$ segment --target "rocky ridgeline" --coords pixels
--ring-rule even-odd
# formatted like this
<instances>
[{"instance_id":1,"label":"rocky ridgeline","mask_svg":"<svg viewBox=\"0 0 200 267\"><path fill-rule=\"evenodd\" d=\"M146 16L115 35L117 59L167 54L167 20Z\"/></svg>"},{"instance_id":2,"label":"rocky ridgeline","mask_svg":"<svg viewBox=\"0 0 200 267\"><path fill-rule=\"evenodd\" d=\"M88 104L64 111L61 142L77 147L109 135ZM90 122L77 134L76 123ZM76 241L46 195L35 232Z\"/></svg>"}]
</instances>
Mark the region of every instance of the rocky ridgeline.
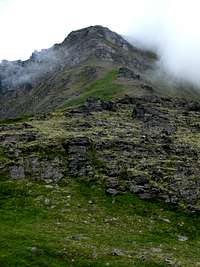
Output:
<instances>
[{"instance_id":1,"label":"rocky ridgeline","mask_svg":"<svg viewBox=\"0 0 200 267\"><path fill-rule=\"evenodd\" d=\"M0 118L12 118L26 114L34 114L44 112L51 111L65 104L66 99L70 99L84 91L93 82L101 78L112 69L120 68L120 70L118 78L123 78L139 80L147 70L153 70L156 59L155 54L140 50L130 44L118 34L109 30L110 29L100 26L92 26L77 31L71 32L63 42L48 49L43 49L41 52L35 51L29 59L25 61L18 60L12 62L4 60L0 64Z\"/></svg>"},{"instance_id":2,"label":"rocky ridgeline","mask_svg":"<svg viewBox=\"0 0 200 267\"><path fill-rule=\"evenodd\" d=\"M32 118L23 123L0 124L0 171L1 179L12 179L19 180L24 179L41 180L47 183L67 183L71 179L80 179L84 181L98 181L105 185L107 194L115 195L130 192L137 194L144 199L160 198L166 202L175 204L191 210L199 210L200 200L200 167L199 163L200 153L199 137L200 133L200 109L198 103L194 102L188 103L182 100L166 98L150 97L134 98L128 96L114 102L91 98L78 108L70 108L64 111L62 115L50 115Z\"/></svg>"},{"instance_id":3,"label":"rocky ridgeline","mask_svg":"<svg viewBox=\"0 0 200 267\"><path fill-rule=\"evenodd\" d=\"M5 60L0 63L0 94L4 94L20 89L22 90L31 91L35 85L48 79L50 74L72 68L81 64L87 61L95 60L99 61L128 66L135 69L142 70L152 67L153 60L144 52L137 49L130 44L118 34L109 30L110 29L100 26L92 26L76 31L71 32L61 44L56 44L52 47L48 49L43 49L41 52L35 51L28 60L24 61L19 60L15 61L9 61ZM129 77L133 74L129 73Z\"/></svg>"}]
</instances>

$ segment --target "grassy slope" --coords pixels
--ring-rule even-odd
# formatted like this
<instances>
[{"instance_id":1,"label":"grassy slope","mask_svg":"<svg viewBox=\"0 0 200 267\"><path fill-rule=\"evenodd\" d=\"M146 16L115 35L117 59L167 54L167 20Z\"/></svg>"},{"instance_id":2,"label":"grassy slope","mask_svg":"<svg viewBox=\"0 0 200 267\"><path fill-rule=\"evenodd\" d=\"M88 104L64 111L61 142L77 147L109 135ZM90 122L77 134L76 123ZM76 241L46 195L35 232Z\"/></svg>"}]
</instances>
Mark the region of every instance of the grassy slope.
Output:
<instances>
[{"instance_id":1,"label":"grassy slope","mask_svg":"<svg viewBox=\"0 0 200 267\"><path fill-rule=\"evenodd\" d=\"M133 195L127 194L112 198L105 195L100 185L71 182L65 188L60 186L49 188L45 185L26 182L16 182L0 181L0 266L43 266L124 266L197 266L199 260L198 253L200 246L199 238L200 230L200 223L198 217L184 214L177 210L173 210L157 203L140 200ZM179 234L188 236L188 241L184 242L178 241ZM120 256L112 255L113 249L119 249L124 253ZM37 248L35 252L33 247Z\"/></svg>"},{"instance_id":2,"label":"grassy slope","mask_svg":"<svg viewBox=\"0 0 200 267\"><path fill-rule=\"evenodd\" d=\"M154 78L155 73L153 72L141 75L141 80L128 79L124 78L118 78L118 70L121 65L110 66L108 63L104 65L99 63L99 65L95 62L88 62L78 68L75 68L71 70L66 70L56 73L43 82L33 88L33 90L28 93L13 95L8 102L8 98L3 99L1 104L3 112L0 116L3 118L7 116L11 117L27 115L44 112L50 112L59 108L63 108L80 105L89 97L97 97L105 99L110 99L123 96L127 94L134 96L139 96L155 94L157 95L177 97L189 99L199 99L200 97L199 91L188 85L170 84ZM149 89L142 86L149 85Z\"/></svg>"},{"instance_id":3,"label":"grassy slope","mask_svg":"<svg viewBox=\"0 0 200 267\"><path fill-rule=\"evenodd\" d=\"M124 89L122 85L115 83L116 78L117 80L117 75L118 71L117 70L113 70L109 72L103 77L103 78L96 81L91 84L86 88L84 90L81 94L75 97L71 98L64 103L63 107L76 106L77 106L85 102L87 98L92 97L97 97L103 99L110 99L116 95L118 93L123 91Z\"/></svg>"},{"instance_id":4,"label":"grassy slope","mask_svg":"<svg viewBox=\"0 0 200 267\"><path fill-rule=\"evenodd\" d=\"M151 73L149 78L147 75L147 80L142 80L140 81L128 79L118 79L118 69L113 69L107 71L102 78L95 81L89 84L88 86L84 87L83 86L84 90L79 92L77 89L72 90L77 92L77 96L69 97L61 106L64 108L77 106L84 103L89 97L94 97L103 99L108 100L118 97L122 97L127 94L131 96L139 97L138 96L157 94L156 95L171 97L175 97L192 100L200 98L200 95L198 90L188 85L182 86L178 84L168 84L165 82L159 80L151 82ZM149 91L142 88L141 84L146 84L152 87L153 91ZM82 77L83 80L86 77Z\"/></svg>"}]
</instances>

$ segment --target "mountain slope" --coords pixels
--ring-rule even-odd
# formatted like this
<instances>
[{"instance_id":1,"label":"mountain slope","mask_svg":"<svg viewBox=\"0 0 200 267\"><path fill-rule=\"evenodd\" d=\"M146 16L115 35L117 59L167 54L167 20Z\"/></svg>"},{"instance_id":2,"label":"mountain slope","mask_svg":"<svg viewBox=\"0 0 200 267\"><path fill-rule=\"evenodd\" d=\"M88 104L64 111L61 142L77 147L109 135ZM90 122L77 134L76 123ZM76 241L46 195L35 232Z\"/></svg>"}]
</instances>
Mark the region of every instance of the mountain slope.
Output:
<instances>
[{"instance_id":1,"label":"mountain slope","mask_svg":"<svg viewBox=\"0 0 200 267\"><path fill-rule=\"evenodd\" d=\"M94 26L70 33L68 37L60 44L55 45L48 50L44 50L40 52L35 52L28 61L23 62L19 61L15 62L3 62L0 66L1 87L0 110L0 117L11 117L26 113L45 112L61 106L72 97L80 94L88 88L92 82L102 78L110 71L125 66L132 69L136 74L141 73L148 69L152 68L155 59L148 53L137 49L132 46L120 36L106 28L99 26ZM113 82L118 78L115 76Z\"/></svg>"},{"instance_id":2,"label":"mountain slope","mask_svg":"<svg viewBox=\"0 0 200 267\"><path fill-rule=\"evenodd\" d=\"M155 83L149 81L145 75L154 67L155 59L149 53L138 50L126 42L123 38L107 29L100 26L95 26L73 32L60 44L50 49L34 55L26 62L15 62L12 68L5 67L5 62L0 66L4 68L3 90L1 97L1 116L8 119L0 122L0 144L2 159L0 174L5 177L14 179L30 177L44 180L48 176L51 182L62 180L66 175L91 178L100 177L122 179L122 190L131 191L151 197L162 198L166 201L197 210L200 204L198 172L199 144L199 118L200 104L192 99L192 92L189 104L188 99L167 96ZM46 54L53 56L52 50L56 53L58 65L54 64L45 72L41 71L50 58ZM26 124L13 120L14 124L7 117L37 112L37 115L29 119L25 117L20 119ZM30 80L29 71L35 69L40 66L39 73L32 75L32 85L25 86L23 76ZM136 177L146 180L144 184L132 184L131 179ZM10 89L8 83L13 80L13 75L19 81ZM6 80L6 68L11 72ZM21 65L21 69L15 69L16 64ZM70 150L74 151L69 159ZM48 159L50 153L53 159Z\"/></svg>"},{"instance_id":3,"label":"mountain slope","mask_svg":"<svg viewBox=\"0 0 200 267\"><path fill-rule=\"evenodd\" d=\"M150 267L161 266L188 267L199 266L198 254L200 247L199 237L200 185L199 175L200 171L200 111L199 92L187 85L155 79L155 70L156 56L149 52L136 49L117 34L100 26L96 26L72 32L63 42L43 51L34 53L28 61L4 62L0 65L0 203L0 266L74 266L139 266Z\"/></svg>"}]
</instances>

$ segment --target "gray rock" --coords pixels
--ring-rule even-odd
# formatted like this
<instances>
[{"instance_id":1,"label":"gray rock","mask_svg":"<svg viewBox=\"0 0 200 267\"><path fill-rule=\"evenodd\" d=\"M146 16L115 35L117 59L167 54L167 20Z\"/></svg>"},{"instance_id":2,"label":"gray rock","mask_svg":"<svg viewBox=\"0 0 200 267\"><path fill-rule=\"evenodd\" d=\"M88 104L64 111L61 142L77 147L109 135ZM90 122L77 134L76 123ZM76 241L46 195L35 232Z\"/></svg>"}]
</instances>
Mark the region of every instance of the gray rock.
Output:
<instances>
[{"instance_id":1,"label":"gray rock","mask_svg":"<svg viewBox=\"0 0 200 267\"><path fill-rule=\"evenodd\" d=\"M115 256L124 256L124 252L120 249L116 249L116 248L112 250L112 255Z\"/></svg>"},{"instance_id":2,"label":"gray rock","mask_svg":"<svg viewBox=\"0 0 200 267\"><path fill-rule=\"evenodd\" d=\"M96 259L98 255L96 251L94 250L92 254L92 258L95 259Z\"/></svg>"},{"instance_id":3,"label":"gray rock","mask_svg":"<svg viewBox=\"0 0 200 267\"><path fill-rule=\"evenodd\" d=\"M69 171L71 175L71 176L76 177L85 178L89 178L93 176L94 174L93 166L91 156L90 158L89 154L91 147L91 140L88 138L84 137L80 137L78 138L74 138L67 140L63 143L63 146L69 156L68 157L68 161Z\"/></svg>"},{"instance_id":4,"label":"gray rock","mask_svg":"<svg viewBox=\"0 0 200 267\"><path fill-rule=\"evenodd\" d=\"M178 241L184 242L188 240L188 237L186 236L179 235L178 237Z\"/></svg>"},{"instance_id":5,"label":"gray rock","mask_svg":"<svg viewBox=\"0 0 200 267\"><path fill-rule=\"evenodd\" d=\"M145 200L152 199L154 196L149 192L150 193L146 192L144 193L140 193L139 196L140 198Z\"/></svg>"},{"instance_id":6,"label":"gray rock","mask_svg":"<svg viewBox=\"0 0 200 267\"><path fill-rule=\"evenodd\" d=\"M64 165L62 161L60 159L56 158L52 159L35 157L31 157L26 159L24 164L26 173L30 176L35 180L42 180L46 182L47 183L53 182L57 182L63 178L64 174L63 175L64 169Z\"/></svg>"},{"instance_id":7,"label":"gray rock","mask_svg":"<svg viewBox=\"0 0 200 267\"><path fill-rule=\"evenodd\" d=\"M138 176L140 175L133 177L134 182L138 185L143 185L148 184L148 178L145 176Z\"/></svg>"},{"instance_id":8,"label":"gray rock","mask_svg":"<svg viewBox=\"0 0 200 267\"><path fill-rule=\"evenodd\" d=\"M34 254L37 253L38 249L38 248L34 246L34 247L31 248L31 252Z\"/></svg>"},{"instance_id":9,"label":"gray rock","mask_svg":"<svg viewBox=\"0 0 200 267\"><path fill-rule=\"evenodd\" d=\"M118 180L115 178L108 178L106 182L106 186L109 188L116 188L119 184Z\"/></svg>"},{"instance_id":10,"label":"gray rock","mask_svg":"<svg viewBox=\"0 0 200 267\"><path fill-rule=\"evenodd\" d=\"M75 235L71 236L71 239L77 241L82 241L80 240L85 239L80 235Z\"/></svg>"},{"instance_id":11,"label":"gray rock","mask_svg":"<svg viewBox=\"0 0 200 267\"><path fill-rule=\"evenodd\" d=\"M20 142L28 142L35 141L38 134L35 132L25 132L21 133L16 133L18 134L14 133L9 134L7 133L0 136L0 142L7 142L11 143Z\"/></svg>"},{"instance_id":12,"label":"gray rock","mask_svg":"<svg viewBox=\"0 0 200 267\"><path fill-rule=\"evenodd\" d=\"M12 179L17 180L24 179L25 177L24 167L22 166L12 166L10 169L10 176Z\"/></svg>"},{"instance_id":13,"label":"gray rock","mask_svg":"<svg viewBox=\"0 0 200 267\"><path fill-rule=\"evenodd\" d=\"M161 218L162 220L163 221L167 223L171 223L171 221L167 218Z\"/></svg>"},{"instance_id":14,"label":"gray rock","mask_svg":"<svg viewBox=\"0 0 200 267\"><path fill-rule=\"evenodd\" d=\"M117 189L110 188L106 190L106 193L110 195L115 196L120 193L118 192L120 191L115 190Z\"/></svg>"},{"instance_id":15,"label":"gray rock","mask_svg":"<svg viewBox=\"0 0 200 267\"><path fill-rule=\"evenodd\" d=\"M101 100L103 99L93 97L89 97L91 98L88 98L82 107L83 112L89 113L92 112L98 112L106 110L109 111L116 111L117 109L117 107L115 103L111 101Z\"/></svg>"},{"instance_id":16,"label":"gray rock","mask_svg":"<svg viewBox=\"0 0 200 267\"><path fill-rule=\"evenodd\" d=\"M130 179L132 179L128 184L130 192L138 194L144 194L145 192L149 192L148 178L145 176L134 176Z\"/></svg>"},{"instance_id":17,"label":"gray rock","mask_svg":"<svg viewBox=\"0 0 200 267\"><path fill-rule=\"evenodd\" d=\"M50 204L50 200L47 198L44 199L44 204L48 206Z\"/></svg>"},{"instance_id":18,"label":"gray rock","mask_svg":"<svg viewBox=\"0 0 200 267\"><path fill-rule=\"evenodd\" d=\"M120 67L122 68L119 68L118 75L118 77L123 78L134 79L138 80L140 79L140 75L136 73L132 70L128 68L124 67Z\"/></svg>"}]
</instances>

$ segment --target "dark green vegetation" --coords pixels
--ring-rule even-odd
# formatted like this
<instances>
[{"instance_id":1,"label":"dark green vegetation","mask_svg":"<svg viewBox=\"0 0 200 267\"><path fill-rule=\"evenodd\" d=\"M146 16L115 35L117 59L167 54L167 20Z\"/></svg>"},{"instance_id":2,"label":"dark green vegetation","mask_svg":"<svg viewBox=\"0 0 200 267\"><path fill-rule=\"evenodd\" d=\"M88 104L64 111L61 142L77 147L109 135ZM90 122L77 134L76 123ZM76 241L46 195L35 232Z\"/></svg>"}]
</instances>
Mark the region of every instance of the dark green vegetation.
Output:
<instances>
[{"instance_id":1,"label":"dark green vegetation","mask_svg":"<svg viewBox=\"0 0 200 267\"><path fill-rule=\"evenodd\" d=\"M112 197L106 196L101 186L95 183L83 183L71 181L67 186L50 186L29 182L0 181L0 267L15 266L49 266L133 266L179 266L183 267L198 266L199 262L198 252L200 248L199 238L200 234L200 222L197 215L188 215L157 202L141 200L131 194ZM180 236L187 236L188 241L179 241Z\"/></svg>"}]
</instances>

